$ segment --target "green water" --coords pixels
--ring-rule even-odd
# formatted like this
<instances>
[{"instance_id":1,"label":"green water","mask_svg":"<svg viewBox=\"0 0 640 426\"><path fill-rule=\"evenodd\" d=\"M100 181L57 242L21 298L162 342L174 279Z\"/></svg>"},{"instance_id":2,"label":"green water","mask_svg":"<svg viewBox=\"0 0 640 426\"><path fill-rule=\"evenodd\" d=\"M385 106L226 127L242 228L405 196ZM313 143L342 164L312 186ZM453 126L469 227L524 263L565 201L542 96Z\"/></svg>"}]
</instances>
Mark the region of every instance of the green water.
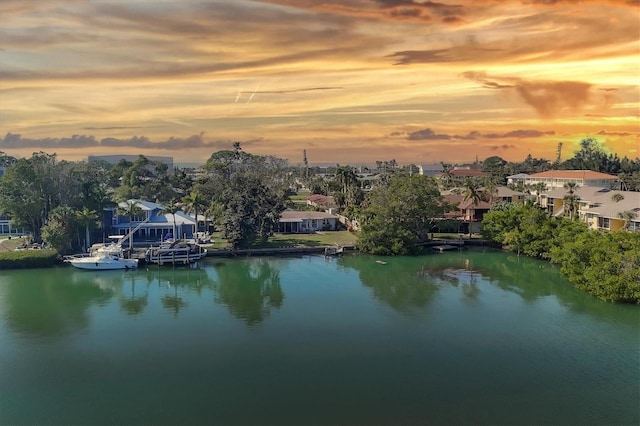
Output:
<instances>
[{"instance_id":1,"label":"green water","mask_svg":"<svg viewBox=\"0 0 640 426\"><path fill-rule=\"evenodd\" d=\"M454 252L420 257L382 258L355 255L327 261L322 257L223 259L208 259L196 269L144 269L133 272L91 272L68 269L0 271L0 424L509 424L640 424L640 308L603 303L575 290L547 263L496 252Z\"/></svg>"}]
</instances>

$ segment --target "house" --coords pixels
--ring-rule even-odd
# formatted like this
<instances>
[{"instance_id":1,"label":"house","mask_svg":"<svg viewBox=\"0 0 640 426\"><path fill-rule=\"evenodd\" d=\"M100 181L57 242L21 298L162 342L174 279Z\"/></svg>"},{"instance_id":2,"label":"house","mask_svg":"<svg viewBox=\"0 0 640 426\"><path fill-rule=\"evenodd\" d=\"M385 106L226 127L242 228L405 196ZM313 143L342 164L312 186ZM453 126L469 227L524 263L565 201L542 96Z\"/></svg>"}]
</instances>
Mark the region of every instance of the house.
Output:
<instances>
[{"instance_id":1,"label":"house","mask_svg":"<svg viewBox=\"0 0 640 426\"><path fill-rule=\"evenodd\" d=\"M500 186L494 189L493 196L485 192L484 199L474 203L472 199L464 199L464 196L453 191L447 191L443 192L443 200L449 204L456 206L457 210L445 213L444 217L448 219L457 219L463 221L461 232L468 233L470 228L472 233L478 233L481 229L481 223L485 214L490 211L493 205L501 203L517 203L524 202L525 194L521 192L512 190L506 187Z\"/></svg>"},{"instance_id":2,"label":"house","mask_svg":"<svg viewBox=\"0 0 640 426\"><path fill-rule=\"evenodd\" d=\"M573 193L577 198L577 217L592 229L602 229L614 231L622 229L627 225L629 230L640 232L640 192L623 191L606 188L585 187L574 188ZM563 216L567 211L564 198L569 194L566 189L557 188L542 195L541 205L548 210L552 216ZM626 222L621 216L625 212L635 212L635 217Z\"/></svg>"},{"instance_id":3,"label":"house","mask_svg":"<svg viewBox=\"0 0 640 426\"><path fill-rule=\"evenodd\" d=\"M435 163L433 164L420 164L416 167L418 167L418 171L420 175L436 177L441 175L443 171L443 167L441 163Z\"/></svg>"},{"instance_id":4,"label":"house","mask_svg":"<svg viewBox=\"0 0 640 426\"><path fill-rule=\"evenodd\" d=\"M23 228L18 228L11 226L11 217L6 214L0 214L0 235L24 235L28 232Z\"/></svg>"},{"instance_id":5,"label":"house","mask_svg":"<svg viewBox=\"0 0 640 426\"><path fill-rule=\"evenodd\" d=\"M478 170L467 168L455 168L448 171L443 171L438 177L442 180L459 184L461 184L467 179L474 179L479 180L491 176L490 174Z\"/></svg>"},{"instance_id":6,"label":"house","mask_svg":"<svg viewBox=\"0 0 640 426\"><path fill-rule=\"evenodd\" d=\"M284 210L281 215L278 232L283 233L312 233L318 231L334 231L338 229L338 216L331 213L311 211L304 211Z\"/></svg>"},{"instance_id":7,"label":"house","mask_svg":"<svg viewBox=\"0 0 640 426\"><path fill-rule=\"evenodd\" d=\"M525 178L524 183L527 185L533 185L539 183L544 183L548 189L563 188L566 183L571 182L575 182L580 187L586 186L603 188L604 187L612 187L615 182L618 178L616 176L589 170L551 170L532 174Z\"/></svg>"},{"instance_id":8,"label":"house","mask_svg":"<svg viewBox=\"0 0 640 426\"><path fill-rule=\"evenodd\" d=\"M329 196L321 194L311 194L307 199L307 205L327 211L331 212L332 209L336 209L338 207L335 201L333 196Z\"/></svg>"},{"instance_id":9,"label":"house","mask_svg":"<svg viewBox=\"0 0 640 426\"><path fill-rule=\"evenodd\" d=\"M133 235L134 241L157 241L161 240L169 233L173 234L175 221L176 236L172 235L172 237L183 238L194 238L196 222L193 217L180 210L174 214L163 212L164 206L157 203L141 200L135 200L134 199L119 204L121 208L126 208L127 203L135 203L140 209L142 213L138 216L133 216L129 224L129 217L125 215L118 215L115 208L105 208L105 227L110 235L124 235L128 234L130 228L134 229L139 226Z\"/></svg>"},{"instance_id":10,"label":"house","mask_svg":"<svg viewBox=\"0 0 640 426\"><path fill-rule=\"evenodd\" d=\"M506 177L507 181L507 184L516 185L520 184L524 185L525 184L525 180L529 177L529 175L525 173L520 173L514 175L508 176Z\"/></svg>"}]
</instances>

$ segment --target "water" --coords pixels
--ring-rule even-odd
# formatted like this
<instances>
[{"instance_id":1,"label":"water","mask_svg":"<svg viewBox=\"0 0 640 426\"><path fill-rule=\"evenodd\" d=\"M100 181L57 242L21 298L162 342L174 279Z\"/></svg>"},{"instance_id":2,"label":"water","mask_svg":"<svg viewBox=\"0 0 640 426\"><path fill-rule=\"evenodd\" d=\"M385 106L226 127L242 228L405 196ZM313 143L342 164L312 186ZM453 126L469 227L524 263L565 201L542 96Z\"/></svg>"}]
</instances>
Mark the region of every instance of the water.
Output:
<instances>
[{"instance_id":1,"label":"water","mask_svg":"<svg viewBox=\"0 0 640 426\"><path fill-rule=\"evenodd\" d=\"M354 255L328 261L321 257L283 258L209 259L197 269L144 269L134 272L88 272L68 268L0 272L0 424L538 424L640 424L640 308L603 303L575 290L547 263L501 253L471 251L415 257L383 258Z\"/></svg>"}]
</instances>

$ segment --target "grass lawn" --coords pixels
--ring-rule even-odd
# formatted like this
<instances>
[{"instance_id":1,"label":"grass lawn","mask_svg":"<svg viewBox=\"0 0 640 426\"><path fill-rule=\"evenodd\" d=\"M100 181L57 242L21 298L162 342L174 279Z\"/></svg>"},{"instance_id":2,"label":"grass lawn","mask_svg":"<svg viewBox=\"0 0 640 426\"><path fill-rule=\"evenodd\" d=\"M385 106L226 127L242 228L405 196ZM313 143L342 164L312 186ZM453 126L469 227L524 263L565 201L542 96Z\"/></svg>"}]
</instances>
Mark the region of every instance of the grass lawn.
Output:
<instances>
[{"instance_id":1,"label":"grass lawn","mask_svg":"<svg viewBox=\"0 0 640 426\"><path fill-rule=\"evenodd\" d=\"M307 200L310 194L308 191L299 191L296 195L292 195L288 198L297 206L306 206Z\"/></svg>"},{"instance_id":2,"label":"grass lawn","mask_svg":"<svg viewBox=\"0 0 640 426\"><path fill-rule=\"evenodd\" d=\"M334 245L354 245L357 239L356 234L346 231L328 231L326 232L320 232L312 234L276 234L264 243L259 242L253 245L252 248L271 248L297 246L312 247ZM211 245L206 245L207 248L216 249L224 249L228 248L227 242L221 238L221 232L215 232L212 234L213 242Z\"/></svg>"},{"instance_id":3,"label":"grass lawn","mask_svg":"<svg viewBox=\"0 0 640 426\"><path fill-rule=\"evenodd\" d=\"M269 248L293 246L299 246L312 247L334 245L353 245L357 240L356 234L346 231L328 231L324 232L319 232L312 234L276 234L265 243L255 243L254 248Z\"/></svg>"},{"instance_id":4,"label":"grass lawn","mask_svg":"<svg viewBox=\"0 0 640 426\"><path fill-rule=\"evenodd\" d=\"M8 236L0 236L0 252L13 251L17 247L23 244L26 240L26 238L19 238L14 236L13 235L9 241Z\"/></svg>"}]
</instances>

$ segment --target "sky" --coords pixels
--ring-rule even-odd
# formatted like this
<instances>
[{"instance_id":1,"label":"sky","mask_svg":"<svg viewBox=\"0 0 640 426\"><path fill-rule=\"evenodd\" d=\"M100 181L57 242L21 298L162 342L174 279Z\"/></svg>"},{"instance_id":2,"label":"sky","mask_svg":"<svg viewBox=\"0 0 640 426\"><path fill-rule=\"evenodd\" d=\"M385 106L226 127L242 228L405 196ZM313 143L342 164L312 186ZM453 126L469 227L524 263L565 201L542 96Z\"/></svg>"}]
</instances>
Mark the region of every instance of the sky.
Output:
<instances>
[{"instance_id":1,"label":"sky","mask_svg":"<svg viewBox=\"0 0 640 426\"><path fill-rule=\"evenodd\" d=\"M211 154L240 142L244 152L288 158L291 164L301 164L305 150L309 163L363 164L394 159L400 163L466 162L497 155L509 161L522 161L528 155L554 160L560 142L562 159L570 158L583 138L595 137L606 151L631 158L640 157L640 0L253 0L0 0L0 151L22 158L40 150L71 161L85 160L88 155L142 154L174 157L174 162L204 163Z\"/></svg>"}]
</instances>

